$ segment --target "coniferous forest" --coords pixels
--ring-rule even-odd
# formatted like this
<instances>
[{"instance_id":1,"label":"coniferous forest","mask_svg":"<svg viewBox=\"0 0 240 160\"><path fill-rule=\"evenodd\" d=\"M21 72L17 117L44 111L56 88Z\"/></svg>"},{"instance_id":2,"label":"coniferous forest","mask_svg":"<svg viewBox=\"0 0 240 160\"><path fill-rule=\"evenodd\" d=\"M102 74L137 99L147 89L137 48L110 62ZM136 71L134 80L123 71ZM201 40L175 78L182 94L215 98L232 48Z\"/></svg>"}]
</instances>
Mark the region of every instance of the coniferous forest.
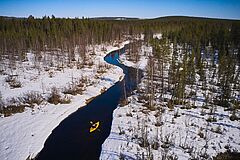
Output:
<instances>
[{"instance_id":1,"label":"coniferous forest","mask_svg":"<svg viewBox=\"0 0 240 160\"><path fill-rule=\"evenodd\" d=\"M197 69L202 80L205 78L204 74L204 57L200 54L203 52L208 52L208 56L219 61L219 69L217 74L219 75L219 85L223 85L221 87L224 95L220 95L220 99L223 104L228 106L228 102L223 102L230 98L231 84L236 82L236 79L239 75L239 68L238 74L234 76L235 70L234 66L239 64L240 57L239 53L240 41L240 22L236 20L228 20L186 17L167 17L144 20L133 19L135 20L102 20L92 19L81 17L83 19L57 18L53 14L51 17L47 16L40 18L35 18L31 15L27 18L22 18L0 17L0 49L1 61L7 58L13 63L24 60L26 52L31 50L36 56L40 56L40 52L53 51L58 50L62 53L68 52L69 58L73 60L75 47L79 46L78 51L81 57L85 57L86 53L86 46L90 45L101 44L106 42L113 43L114 41L121 42L126 39L130 39L144 34L144 42L153 46L153 55L158 59L163 60L166 55L164 55L167 49L164 43L173 44L173 52L177 54L177 45L182 45L184 52L192 54L185 55L183 63L188 70L186 70L188 76L193 76ZM152 38L154 33L163 33L163 39L159 41ZM184 83L191 83L192 78L184 76ZM174 72L168 75L176 77ZM216 59L215 52L219 53ZM211 65L214 67L214 61ZM190 66L196 66L193 68ZM160 48L165 46L165 48Z\"/></svg>"},{"instance_id":2,"label":"coniferous forest","mask_svg":"<svg viewBox=\"0 0 240 160\"><path fill-rule=\"evenodd\" d=\"M59 48L63 50L66 49L71 49L78 45L99 44L105 42L110 42L116 40L120 40L127 35L138 35L143 33L146 35L145 38L147 42L153 33L160 32L172 42L190 45L195 49L208 45L210 42L213 49L223 50L225 52L227 48L238 49L239 47L239 21L235 20L228 20L184 17L167 17L145 20L126 20L122 21L116 20L101 20L85 18L80 19L76 18L74 19L56 18L52 15L51 17L45 16L42 18L34 18L32 15L27 18L16 18L0 17L1 26L0 30L1 36L1 53L6 52L15 55L20 52L30 49L37 51L42 51L47 48L50 49L54 49Z\"/></svg>"}]
</instances>

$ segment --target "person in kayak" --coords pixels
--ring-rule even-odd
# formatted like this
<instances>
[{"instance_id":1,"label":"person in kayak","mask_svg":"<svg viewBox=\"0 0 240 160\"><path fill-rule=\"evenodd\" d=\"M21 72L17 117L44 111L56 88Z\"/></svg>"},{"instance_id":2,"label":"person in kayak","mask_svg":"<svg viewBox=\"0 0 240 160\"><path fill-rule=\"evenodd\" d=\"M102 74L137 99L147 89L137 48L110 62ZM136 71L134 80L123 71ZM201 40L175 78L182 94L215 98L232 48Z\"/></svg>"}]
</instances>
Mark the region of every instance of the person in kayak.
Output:
<instances>
[{"instance_id":1,"label":"person in kayak","mask_svg":"<svg viewBox=\"0 0 240 160\"><path fill-rule=\"evenodd\" d=\"M90 133L93 132L98 129L100 131L98 128L100 124L100 122L98 121L94 123L91 121L90 122L91 126L89 131Z\"/></svg>"}]
</instances>

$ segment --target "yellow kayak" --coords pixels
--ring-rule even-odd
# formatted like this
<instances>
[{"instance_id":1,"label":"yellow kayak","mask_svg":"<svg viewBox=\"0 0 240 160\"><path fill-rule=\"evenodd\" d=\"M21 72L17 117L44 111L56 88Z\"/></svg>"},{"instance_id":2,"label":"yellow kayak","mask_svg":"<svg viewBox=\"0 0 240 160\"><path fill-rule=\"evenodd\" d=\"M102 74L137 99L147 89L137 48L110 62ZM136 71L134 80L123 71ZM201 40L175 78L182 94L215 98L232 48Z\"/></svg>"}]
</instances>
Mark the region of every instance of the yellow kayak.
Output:
<instances>
[{"instance_id":1,"label":"yellow kayak","mask_svg":"<svg viewBox=\"0 0 240 160\"><path fill-rule=\"evenodd\" d=\"M99 121L97 122L92 124L92 126L90 128L90 133L93 132L99 127L100 123ZM90 123L92 123L91 121Z\"/></svg>"}]
</instances>

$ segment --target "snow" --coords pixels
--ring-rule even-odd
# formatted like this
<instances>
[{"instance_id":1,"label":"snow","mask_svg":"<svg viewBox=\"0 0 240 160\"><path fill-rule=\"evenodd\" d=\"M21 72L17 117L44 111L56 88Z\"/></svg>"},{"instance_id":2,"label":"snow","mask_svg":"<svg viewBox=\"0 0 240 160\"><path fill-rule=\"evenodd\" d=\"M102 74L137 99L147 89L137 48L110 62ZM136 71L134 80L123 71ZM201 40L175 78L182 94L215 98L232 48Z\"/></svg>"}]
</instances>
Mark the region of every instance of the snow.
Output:
<instances>
[{"instance_id":1,"label":"snow","mask_svg":"<svg viewBox=\"0 0 240 160\"><path fill-rule=\"evenodd\" d=\"M111 133L102 146L101 159L119 159L120 156L127 156L135 159L141 156L143 152L146 157L147 149L139 146L139 142L136 137L142 136L142 127L147 126L148 140L149 142L158 141L162 146L169 136L170 146L167 154L169 155L173 154L178 156L178 159L185 160L189 159L192 156L198 156L204 153L206 141L208 148L206 152L209 155L213 156L220 152L226 151L225 147L229 145L231 150L240 151L240 128L239 122L235 121L234 122L230 121L227 113L220 108L216 111L218 122L209 123L205 122L208 117L207 115L203 116L200 115L201 111L198 109L183 110L179 108L172 111L167 110L162 116L162 121L164 124L160 127L155 126L156 120L155 116L156 112L149 112L147 116L140 111L145 107L135 101L133 101L126 106L117 108L114 112ZM152 151L155 160L160 159L166 152L165 150L160 147L157 149ZM222 132L221 134L211 131L217 129L219 126ZM200 138L199 133L202 132L207 139ZM182 147L185 147L194 150L189 153ZM180 117L173 118L178 109ZM120 136L120 129L126 132ZM132 116L127 116L128 113L132 113ZM129 98L137 98L133 96ZM158 135L157 140L156 141L156 135Z\"/></svg>"},{"instance_id":2,"label":"snow","mask_svg":"<svg viewBox=\"0 0 240 160\"><path fill-rule=\"evenodd\" d=\"M1 85L0 89L3 99L7 100L9 98L19 96L24 93L31 90L42 92L42 83L45 87L44 92L49 92L52 86L59 88L66 86L70 82L72 81L72 77L77 78L83 76L85 76L92 80L92 85L87 86L82 95L72 96L72 102L69 104L61 104L55 105L47 103L41 104L40 106L36 106L32 109L26 108L24 112L15 114L8 117L0 117L0 160L12 160L16 159L20 160L24 160L28 157L33 158L41 151L47 138L51 133L53 129L57 127L59 123L82 106L86 105L86 100L101 94L101 89L108 89L118 81L124 77L123 71L118 67L111 65L110 69L108 69L106 73L103 73L99 79L95 78L96 73L95 69L97 64L94 64L93 69L85 68L79 70L75 68L71 69L65 69L64 73L62 72L54 72L55 75L51 78L44 72L39 75L33 69L28 71L20 69L16 71L22 73L19 79L20 79L23 84L23 88L10 89L4 80L6 77L1 75L0 79ZM118 47L114 47L110 45L106 46L107 52L102 51L100 46L95 46L96 55L92 57L95 62L107 63L104 60L104 56L108 53L122 47L129 42L125 41ZM29 61L25 63L31 63L31 53L28 54ZM33 79L29 80L32 75ZM29 71L29 74L25 73Z\"/></svg>"}]
</instances>

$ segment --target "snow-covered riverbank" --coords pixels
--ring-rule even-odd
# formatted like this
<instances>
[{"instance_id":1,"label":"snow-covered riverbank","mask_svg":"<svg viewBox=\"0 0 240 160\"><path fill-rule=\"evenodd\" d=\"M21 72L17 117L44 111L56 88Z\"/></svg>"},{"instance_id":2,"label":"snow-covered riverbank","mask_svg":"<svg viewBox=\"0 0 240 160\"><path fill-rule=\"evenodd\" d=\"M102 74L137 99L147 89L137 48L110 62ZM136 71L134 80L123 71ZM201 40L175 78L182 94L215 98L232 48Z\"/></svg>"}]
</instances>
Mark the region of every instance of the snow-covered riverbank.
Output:
<instances>
[{"instance_id":1,"label":"snow-covered riverbank","mask_svg":"<svg viewBox=\"0 0 240 160\"><path fill-rule=\"evenodd\" d=\"M202 116L200 109L192 109L190 110L177 108L173 111L166 110L162 115L162 126L156 125L157 121L155 116L158 112L154 112L143 113L145 108L142 104L137 102L138 96L135 95L130 97L131 103L123 107L118 107L114 112L111 133L102 146L101 160L125 158L134 159L145 157L153 157L154 160L162 159L162 157L176 157L181 160L187 160L192 157L206 157L203 159L207 159L220 153L228 150L239 152L240 150L240 134L239 122L235 121L234 122L230 121L227 112L220 108L216 112L218 121L211 124L206 122L208 115ZM148 145L156 148L148 150L146 146L142 146L142 140L146 134L146 141ZM176 115L177 111L179 115Z\"/></svg>"},{"instance_id":2,"label":"snow-covered riverbank","mask_svg":"<svg viewBox=\"0 0 240 160\"><path fill-rule=\"evenodd\" d=\"M211 114L208 108L204 108L204 100L202 97L204 91L200 90L197 93L197 98L195 102L195 106L190 108L186 105L176 105L172 109L168 107L167 101L171 95L169 94L164 94L163 96L165 100L160 100L156 102L155 109L149 110L145 102L143 104L144 98L141 94L147 89L146 85L147 81L146 76L139 85L140 89L131 96L128 99L130 103L122 107L118 106L114 111L111 132L109 136L102 145L101 160L110 159L152 159L156 160L161 159L176 159L185 160L193 158L194 159L210 159L220 153L228 151L235 152L240 152L240 125L239 121L231 121L230 118L231 112L226 110L220 106L215 106L215 113ZM122 55L120 59L125 65L143 69L147 66L146 60L149 59L141 54L140 62L136 63L127 61L126 55ZM151 48L145 49L150 55L151 53ZM156 98L161 96L157 93ZM145 74L147 69L145 68Z\"/></svg>"},{"instance_id":3,"label":"snow-covered riverbank","mask_svg":"<svg viewBox=\"0 0 240 160\"><path fill-rule=\"evenodd\" d=\"M67 69L62 73L56 73L53 78L49 79L45 75L40 75L36 81L23 83L23 88L11 89L2 85L1 90L4 98L6 99L13 96L18 96L24 92L29 91L42 91L41 83L48 87L51 86L61 87L68 84L72 77L84 76L91 80L92 84L86 87L86 89L82 95L71 96L71 104L60 104L56 105L47 103L36 106L32 109L27 107L24 112L14 114L8 117L1 117L0 120L0 160L24 160L28 157L35 157L43 147L44 143L55 127L64 119L81 107L85 105L87 100L100 94L104 90L108 89L118 81L124 77L123 70L116 66L112 66L108 69L101 76L97 78L97 66L100 63L105 64L104 57L106 54L112 51L123 47L123 46L129 42L127 41L117 47L109 46L105 46L106 52L101 50L102 46L95 46L95 54L91 57L94 63L92 69L85 68L81 69ZM0 77L3 84L5 77Z\"/></svg>"}]
</instances>

